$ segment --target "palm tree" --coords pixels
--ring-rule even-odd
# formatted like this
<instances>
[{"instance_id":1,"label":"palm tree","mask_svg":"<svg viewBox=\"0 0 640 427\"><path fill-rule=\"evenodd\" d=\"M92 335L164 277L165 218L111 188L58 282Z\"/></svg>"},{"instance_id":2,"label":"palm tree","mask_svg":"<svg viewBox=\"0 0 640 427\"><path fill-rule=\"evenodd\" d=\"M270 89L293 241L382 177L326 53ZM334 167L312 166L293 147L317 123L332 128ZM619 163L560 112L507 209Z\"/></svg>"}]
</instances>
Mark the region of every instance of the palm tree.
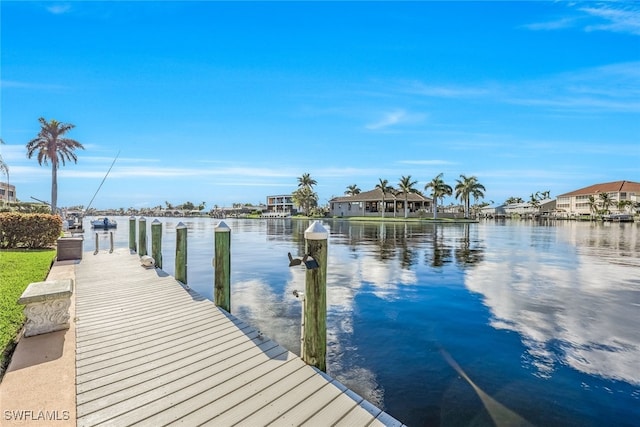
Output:
<instances>
[{"instance_id":1,"label":"palm tree","mask_svg":"<svg viewBox=\"0 0 640 427\"><path fill-rule=\"evenodd\" d=\"M599 193L599 198L601 202L603 211L606 214L610 213L609 208L613 203L613 200L610 199L609 193L605 192L601 193Z\"/></svg>"},{"instance_id":2,"label":"palm tree","mask_svg":"<svg viewBox=\"0 0 640 427\"><path fill-rule=\"evenodd\" d=\"M412 193L419 194L419 190L415 189L414 187L417 183L417 181L411 181L411 175L406 176L402 176L398 185L398 192L404 195L404 217L407 218L408 216L408 194Z\"/></svg>"},{"instance_id":3,"label":"palm tree","mask_svg":"<svg viewBox=\"0 0 640 427\"><path fill-rule=\"evenodd\" d=\"M384 218L385 214L386 207L385 198L385 194L388 192L393 192L394 190L393 186L388 185L388 180L380 178L379 177L379 182L375 187L376 189L380 189L382 192L382 218ZM394 204L394 214L395 212L395 202Z\"/></svg>"},{"instance_id":4,"label":"palm tree","mask_svg":"<svg viewBox=\"0 0 640 427\"><path fill-rule=\"evenodd\" d=\"M300 177L298 179L298 183L299 181L298 187L306 187L310 189L312 189L317 183L317 181L311 178L309 173L305 173Z\"/></svg>"},{"instance_id":5,"label":"palm tree","mask_svg":"<svg viewBox=\"0 0 640 427\"><path fill-rule=\"evenodd\" d=\"M301 207L306 215L308 215L311 207L317 206L318 196L310 187L304 186L297 190L292 193L292 199L295 204Z\"/></svg>"},{"instance_id":6,"label":"palm tree","mask_svg":"<svg viewBox=\"0 0 640 427\"><path fill-rule=\"evenodd\" d=\"M309 173L305 173L300 177L298 179L298 189L292 193L292 198L295 204L296 204L302 208L306 215L308 215L311 208L317 205L318 195L313 190L313 186L317 185L317 181L312 178Z\"/></svg>"},{"instance_id":7,"label":"palm tree","mask_svg":"<svg viewBox=\"0 0 640 427\"><path fill-rule=\"evenodd\" d=\"M9 193L9 168L7 164L4 161L0 153L0 172L4 173L6 175L7 179L7 186L6 190L7 200L8 202L10 200ZM4 139L0 138L0 145L5 145Z\"/></svg>"},{"instance_id":8,"label":"palm tree","mask_svg":"<svg viewBox=\"0 0 640 427\"><path fill-rule=\"evenodd\" d=\"M446 184L442 179L443 173L441 173L433 178L430 182L425 185L425 190L432 189L431 194L433 198L434 203L433 212L433 218L437 220L437 213L438 199L442 199L446 196L451 196L453 192L452 187Z\"/></svg>"},{"instance_id":9,"label":"palm tree","mask_svg":"<svg viewBox=\"0 0 640 427\"><path fill-rule=\"evenodd\" d=\"M626 212L627 205L628 206L633 206L633 202L630 200L620 200L619 202L618 200L617 206L620 213L622 213Z\"/></svg>"},{"instance_id":10,"label":"palm tree","mask_svg":"<svg viewBox=\"0 0 640 427\"><path fill-rule=\"evenodd\" d=\"M594 195L589 195L587 204L588 204L591 215L593 218L593 213L597 214L598 210L598 203Z\"/></svg>"},{"instance_id":11,"label":"palm tree","mask_svg":"<svg viewBox=\"0 0 640 427\"><path fill-rule=\"evenodd\" d=\"M32 140L26 145L28 158L30 158L37 152L37 159L40 165L45 164L46 166L50 160L52 171L51 204L51 212L55 215L57 207L57 172L60 161L64 167L66 160L72 160L77 164L77 157L74 151L76 149L84 149L83 145L77 141L63 136L76 126L72 124L61 123L52 118L48 123L42 116L38 120L40 121L41 129L37 137Z\"/></svg>"},{"instance_id":12,"label":"palm tree","mask_svg":"<svg viewBox=\"0 0 640 427\"><path fill-rule=\"evenodd\" d=\"M530 197L530 202L529 202L532 208L537 211L538 209L539 211L540 203L540 193L538 192L534 194L532 193Z\"/></svg>"},{"instance_id":13,"label":"palm tree","mask_svg":"<svg viewBox=\"0 0 640 427\"><path fill-rule=\"evenodd\" d=\"M519 203L523 203L525 201L521 198L512 196L505 200L504 204L506 205Z\"/></svg>"},{"instance_id":14,"label":"palm tree","mask_svg":"<svg viewBox=\"0 0 640 427\"><path fill-rule=\"evenodd\" d=\"M486 191L485 187L477 181L477 177L473 176L467 177L461 173L460 178L456 180L457 183L455 187L455 198L460 199L465 205L465 218L469 217L470 203L470 199L472 196L475 200L484 197L483 191Z\"/></svg>"},{"instance_id":15,"label":"palm tree","mask_svg":"<svg viewBox=\"0 0 640 427\"><path fill-rule=\"evenodd\" d=\"M346 195L353 196L360 194L361 191L356 184L351 185L347 186L347 190L345 192Z\"/></svg>"}]
</instances>

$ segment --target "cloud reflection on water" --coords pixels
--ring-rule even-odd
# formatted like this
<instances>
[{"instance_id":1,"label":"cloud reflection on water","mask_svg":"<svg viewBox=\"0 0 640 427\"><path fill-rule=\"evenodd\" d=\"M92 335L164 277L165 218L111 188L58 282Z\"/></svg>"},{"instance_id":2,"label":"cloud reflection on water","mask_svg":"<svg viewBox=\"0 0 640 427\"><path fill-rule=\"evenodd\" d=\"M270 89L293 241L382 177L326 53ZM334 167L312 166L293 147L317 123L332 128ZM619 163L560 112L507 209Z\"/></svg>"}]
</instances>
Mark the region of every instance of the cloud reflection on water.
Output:
<instances>
[{"instance_id":1,"label":"cloud reflection on water","mask_svg":"<svg viewBox=\"0 0 640 427\"><path fill-rule=\"evenodd\" d=\"M588 238L575 233L575 228L568 227L565 233L559 233L552 252L540 246L530 245L526 237L513 233L513 238L521 244L514 247L503 246L487 254L486 260L465 272L465 285L469 290L483 295L485 305L490 309L493 316L489 323L495 328L518 332L527 350L525 362L535 368L538 376L549 377L559 364L565 364L579 371L609 379L620 380L636 385L640 384L640 371L637 364L640 359L640 325L638 321L638 308L640 304L640 269L628 263L629 259L638 259L635 243L627 245L605 245L597 233L590 233ZM627 242L637 242L637 227L625 227ZM602 235L614 242L620 242L607 230ZM502 251L509 251L509 256L504 256ZM565 248L558 252L558 246Z\"/></svg>"}]
</instances>

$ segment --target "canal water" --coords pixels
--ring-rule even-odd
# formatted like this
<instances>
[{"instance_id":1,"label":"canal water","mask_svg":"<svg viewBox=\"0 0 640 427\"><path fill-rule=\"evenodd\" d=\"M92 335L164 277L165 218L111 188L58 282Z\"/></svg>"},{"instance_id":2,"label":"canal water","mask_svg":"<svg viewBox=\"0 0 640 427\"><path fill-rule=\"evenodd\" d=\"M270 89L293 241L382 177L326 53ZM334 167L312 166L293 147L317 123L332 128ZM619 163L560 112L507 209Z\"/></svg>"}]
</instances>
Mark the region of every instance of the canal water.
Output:
<instances>
[{"instance_id":1,"label":"canal water","mask_svg":"<svg viewBox=\"0 0 640 427\"><path fill-rule=\"evenodd\" d=\"M329 220L322 223L329 231L327 287L328 321L328 373L409 426L480 426L503 425L570 426L640 426L640 224L561 222L492 221L473 224L368 223ZM293 290L304 290L304 267L289 267L287 253L304 254L304 231L310 222L287 219L251 220L227 219L231 231L231 312L299 355L301 302L293 296ZM213 230L218 220L203 218L163 218L163 269L173 275L175 259L175 226L182 221L188 228L188 285L211 300L213 293ZM128 246L128 217L119 217L114 237L117 248ZM95 250L95 233L85 232L85 251ZM100 250L108 249L109 233L98 231Z\"/></svg>"}]
</instances>

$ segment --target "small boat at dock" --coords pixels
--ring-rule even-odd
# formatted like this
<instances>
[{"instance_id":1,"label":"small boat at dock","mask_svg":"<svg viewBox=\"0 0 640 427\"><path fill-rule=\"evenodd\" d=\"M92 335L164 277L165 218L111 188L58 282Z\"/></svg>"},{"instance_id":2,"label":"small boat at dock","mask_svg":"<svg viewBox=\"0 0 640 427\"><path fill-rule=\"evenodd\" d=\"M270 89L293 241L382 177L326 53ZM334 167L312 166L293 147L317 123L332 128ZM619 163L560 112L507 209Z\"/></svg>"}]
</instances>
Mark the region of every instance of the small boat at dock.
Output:
<instances>
[{"instance_id":1,"label":"small boat at dock","mask_svg":"<svg viewBox=\"0 0 640 427\"><path fill-rule=\"evenodd\" d=\"M96 219L91 221L91 224L92 228L97 229L107 229L116 228L118 223L114 220L112 220L107 217L100 217Z\"/></svg>"}]
</instances>

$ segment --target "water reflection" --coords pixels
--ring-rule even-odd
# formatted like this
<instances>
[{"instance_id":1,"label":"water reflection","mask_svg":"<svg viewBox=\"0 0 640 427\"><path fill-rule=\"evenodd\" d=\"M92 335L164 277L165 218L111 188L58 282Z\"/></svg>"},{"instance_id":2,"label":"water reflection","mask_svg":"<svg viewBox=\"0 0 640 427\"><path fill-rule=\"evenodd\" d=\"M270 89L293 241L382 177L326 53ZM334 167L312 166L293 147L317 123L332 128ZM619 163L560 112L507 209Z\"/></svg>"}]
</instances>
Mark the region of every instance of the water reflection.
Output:
<instances>
[{"instance_id":1,"label":"water reflection","mask_svg":"<svg viewBox=\"0 0 640 427\"><path fill-rule=\"evenodd\" d=\"M531 365L538 376L549 377L562 364L588 374L640 385L640 371L637 366L640 359L640 324L637 319L640 305L640 270L638 266L637 226L629 224L591 228L589 234L579 233L580 225L571 223L552 229L511 227L505 240L494 246L486 260L474 269L466 272L465 284L469 289L482 295L492 314L491 324L494 328L518 332L526 349L525 364ZM484 233L494 232L491 226L482 229Z\"/></svg>"}]
</instances>

